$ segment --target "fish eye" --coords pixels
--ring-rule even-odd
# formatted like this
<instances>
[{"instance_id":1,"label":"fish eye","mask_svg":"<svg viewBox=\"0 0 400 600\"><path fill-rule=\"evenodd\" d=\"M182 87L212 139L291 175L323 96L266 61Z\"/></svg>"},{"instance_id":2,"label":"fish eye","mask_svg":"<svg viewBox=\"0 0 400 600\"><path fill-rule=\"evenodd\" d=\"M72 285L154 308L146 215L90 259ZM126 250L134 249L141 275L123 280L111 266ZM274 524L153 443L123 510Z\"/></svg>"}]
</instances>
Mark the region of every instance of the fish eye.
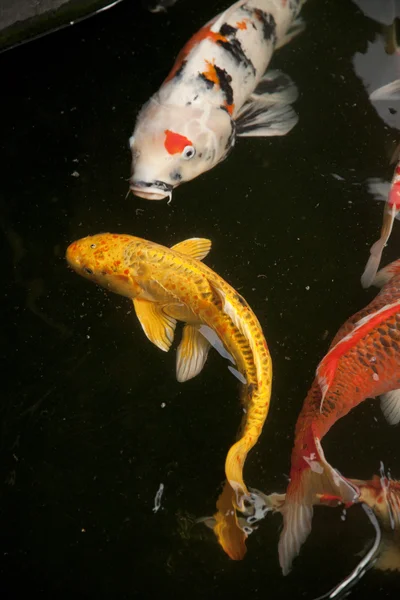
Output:
<instances>
[{"instance_id":1,"label":"fish eye","mask_svg":"<svg viewBox=\"0 0 400 600\"><path fill-rule=\"evenodd\" d=\"M182 152L182 158L185 158L183 159L188 160L194 157L196 153L196 151L194 147L190 145L186 146L185 146Z\"/></svg>"},{"instance_id":2,"label":"fish eye","mask_svg":"<svg viewBox=\"0 0 400 600\"><path fill-rule=\"evenodd\" d=\"M94 244L91 244L90 248L93 249L97 248L96 247L96 244L92 243Z\"/></svg>"},{"instance_id":3,"label":"fish eye","mask_svg":"<svg viewBox=\"0 0 400 600\"><path fill-rule=\"evenodd\" d=\"M92 275L93 275L93 270L87 267L85 267L84 270L87 274Z\"/></svg>"}]
</instances>

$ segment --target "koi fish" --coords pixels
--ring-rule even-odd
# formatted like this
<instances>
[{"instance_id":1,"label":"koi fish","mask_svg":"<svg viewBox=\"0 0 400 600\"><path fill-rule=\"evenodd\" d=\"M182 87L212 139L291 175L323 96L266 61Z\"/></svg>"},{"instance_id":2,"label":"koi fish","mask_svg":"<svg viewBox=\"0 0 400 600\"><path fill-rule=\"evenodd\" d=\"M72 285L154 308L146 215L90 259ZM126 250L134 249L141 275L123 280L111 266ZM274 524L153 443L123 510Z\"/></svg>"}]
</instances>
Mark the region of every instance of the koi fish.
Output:
<instances>
[{"instance_id":1,"label":"koi fish","mask_svg":"<svg viewBox=\"0 0 400 600\"><path fill-rule=\"evenodd\" d=\"M376 569L385 571L390 570L400 571L400 482L392 479L384 474L382 469L380 475L374 475L370 481L351 479L352 484L358 488L359 492L359 497L358 502L363 503L370 507L375 514L383 528L383 536L377 554L377 559L372 566Z\"/></svg>"},{"instance_id":2,"label":"koi fish","mask_svg":"<svg viewBox=\"0 0 400 600\"><path fill-rule=\"evenodd\" d=\"M329 351L318 366L315 380L306 398L296 424L295 441L291 459L290 481L282 510L284 526L279 543L279 560L285 576L290 570L293 558L298 554L302 545L310 533L314 504L318 504L318 494L330 494L341 497L344 503L354 503L359 495L358 489L336 471L325 458L320 442L334 423L367 398L380 396L382 410L389 423L397 424L400 419L400 259L380 270L373 283L383 289L368 306L349 319L336 334Z\"/></svg>"},{"instance_id":3,"label":"koi fish","mask_svg":"<svg viewBox=\"0 0 400 600\"><path fill-rule=\"evenodd\" d=\"M387 0L378 4L368 0L354 0L367 16L382 23L384 35L378 35L376 41L368 43L368 48L366 54L356 53L353 62L356 73L362 80L369 94L369 99L382 120L391 127L400 130L399 110L400 90L400 49L397 42L396 19L400 12L400 5L392 0ZM370 256L361 278L361 283L364 288L371 286L379 267L383 250L391 234L394 221L400 210L400 160L396 166L391 184L375 178L369 179L369 188L375 198L385 201L383 219L380 237L373 245L370 250ZM391 161L399 151L398 147Z\"/></svg>"},{"instance_id":4,"label":"koi fish","mask_svg":"<svg viewBox=\"0 0 400 600\"><path fill-rule=\"evenodd\" d=\"M346 509L356 504L361 504L375 530L375 539L370 548L350 574L326 594L319 596L317 600L331 600L347 596L348 590L352 587L364 576L368 569L373 568L386 571L391 570L400 571L400 482L396 481L385 475L382 463L381 464L380 475L374 475L371 480L348 479L349 483L357 489L358 495L354 502L345 504ZM285 494L274 493L267 495L262 492L253 490L266 508L264 515L268 512L281 513L285 502ZM336 507L344 504L342 498L328 493L316 494L316 504L323 506ZM247 518L243 525L247 525L246 530L251 534L255 529L250 518Z\"/></svg>"},{"instance_id":5,"label":"koi fish","mask_svg":"<svg viewBox=\"0 0 400 600\"><path fill-rule=\"evenodd\" d=\"M385 200L383 218L380 237L372 246L370 250L370 255L361 278L361 284L365 289L371 286L379 268L384 247L387 243L392 231L394 221L400 211L400 160L395 169L391 184L387 186L389 189L385 197L380 190L386 190L386 185L383 183L377 185L370 181L370 187L378 198Z\"/></svg>"},{"instance_id":6,"label":"koi fish","mask_svg":"<svg viewBox=\"0 0 400 600\"><path fill-rule=\"evenodd\" d=\"M263 136L286 135L299 120L291 105L297 98L297 90L291 79L279 71L266 71L274 50L281 47L303 30L303 24L297 17L304 0L240 0L210 21L191 38L180 52L172 69L159 90L142 108L138 115L130 144L132 155L132 174L129 187L135 195L151 200L159 200L172 196L172 190L182 183L190 180L209 170L226 157L233 147L237 136Z\"/></svg>"},{"instance_id":7,"label":"koi fish","mask_svg":"<svg viewBox=\"0 0 400 600\"><path fill-rule=\"evenodd\" d=\"M177 321L185 322L182 338L177 350L176 374L178 381L183 382L195 377L203 368L211 345L236 366L227 367L245 384L243 398L245 413L239 439L229 450L225 464L226 477L230 487L234 491L235 508L246 513L245 500L252 500L243 479L243 467L248 453L258 440L269 409L271 391L272 367L270 355L259 321L243 297L239 294L217 274L201 262L211 249L211 241L194 237L168 248L133 236L106 233L84 238L71 244L67 250L66 257L69 264L77 273L111 291L131 299L138 319L148 339L163 351L168 351L173 341Z\"/></svg>"}]
</instances>

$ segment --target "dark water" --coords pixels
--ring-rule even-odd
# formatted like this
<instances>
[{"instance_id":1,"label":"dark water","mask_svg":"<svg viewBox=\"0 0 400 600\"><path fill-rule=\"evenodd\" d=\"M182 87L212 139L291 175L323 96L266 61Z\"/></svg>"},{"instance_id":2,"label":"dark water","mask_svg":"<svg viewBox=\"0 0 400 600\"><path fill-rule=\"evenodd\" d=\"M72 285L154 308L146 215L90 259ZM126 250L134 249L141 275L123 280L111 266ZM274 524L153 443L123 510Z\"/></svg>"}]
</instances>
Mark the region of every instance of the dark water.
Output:
<instances>
[{"instance_id":1,"label":"dark water","mask_svg":"<svg viewBox=\"0 0 400 600\"><path fill-rule=\"evenodd\" d=\"M148 598L166 596L178 598L312 598L328 590L357 564L358 554L374 533L361 509L352 509L343 523L340 510L319 509L314 520L313 530L290 577L281 577L276 549L282 519L270 516L248 541L248 554L243 562L229 561L204 525L190 526L194 518L212 514L223 477L224 459L240 421L239 390L224 361L213 353L200 377L181 385L175 381L175 351L164 354L146 340L127 300L106 294L67 269L63 254L71 240L100 231L128 232L169 246L193 235L212 238L213 248L206 262L245 296L263 324L274 362L273 402L262 437L246 464L247 483L266 492L285 490L294 425L316 366L341 323L368 302L376 292L362 290L359 281L372 242L379 234L382 206L369 198L364 182L370 175L390 179L389 153L398 135L379 120L351 66L351 57L373 37L378 26L363 17L349 0L311 1L303 8L308 30L276 55L273 64L293 77L301 90L296 128L284 139L242 139L226 162L175 192L172 205L125 197L131 163L127 143L138 108L160 84L184 40L228 3L222 1L180 2L166 15L151 15L134 2L126 2L105 14L1 56L1 204L3 297L1 435L1 589L8 600L36 593L44 598ZM376 402L370 400L337 424L324 441L325 456L345 475L366 479L378 471L380 459L399 478L398 429L387 426ZM351 594L354 599L399 597L399 577L370 571ZM384 261L397 259L400 230L397 222ZM154 497L161 481L165 487L161 511L152 513Z\"/></svg>"}]
</instances>

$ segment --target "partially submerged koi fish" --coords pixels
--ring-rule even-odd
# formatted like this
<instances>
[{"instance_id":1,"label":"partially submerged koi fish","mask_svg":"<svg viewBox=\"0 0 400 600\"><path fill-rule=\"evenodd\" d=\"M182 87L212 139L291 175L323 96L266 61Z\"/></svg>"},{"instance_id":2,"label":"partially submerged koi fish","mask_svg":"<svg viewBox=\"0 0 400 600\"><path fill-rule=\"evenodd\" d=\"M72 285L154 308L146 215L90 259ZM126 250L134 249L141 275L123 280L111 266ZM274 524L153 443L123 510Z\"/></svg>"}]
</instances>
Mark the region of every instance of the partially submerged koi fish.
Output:
<instances>
[{"instance_id":1,"label":"partially submerged koi fish","mask_svg":"<svg viewBox=\"0 0 400 600\"><path fill-rule=\"evenodd\" d=\"M389 1L379 3L362 0L354 0L357 4L369 17L379 21L384 28L383 35L378 35L374 42L368 42L368 48L366 54L356 53L353 60L354 67L357 74L362 80L369 95L369 99L380 117L388 126L400 130L399 110L400 106L400 49L397 42L397 18L399 11L399 7L395 2ZM394 221L400 210L400 160L395 169L391 183L375 178L370 178L368 183L370 191L376 199L385 201L384 211L380 237L372 246L370 250L370 256L361 278L361 283L364 288L371 286L379 267L383 250L391 234ZM400 146L398 145L391 162L398 160Z\"/></svg>"},{"instance_id":2,"label":"partially submerged koi fish","mask_svg":"<svg viewBox=\"0 0 400 600\"><path fill-rule=\"evenodd\" d=\"M364 576L368 569L373 568L386 571L391 570L400 571L400 483L384 473L383 466L381 462L380 476L376 475L370 480L346 479L359 493L353 503L345 503L346 510L354 504L361 504L375 530L375 540L353 571L331 590L315 600L331 600L347 596L348 591ZM285 504L285 494L274 493L267 495L262 492L254 490L260 503L265 507L264 514L259 514L259 521L268 511L281 513ZM328 493L316 494L315 504L333 507L343 505L342 497ZM250 534L258 527L253 526L254 519L243 520L242 527Z\"/></svg>"},{"instance_id":3,"label":"partially submerged koi fish","mask_svg":"<svg viewBox=\"0 0 400 600\"><path fill-rule=\"evenodd\" d=\"M203 369L211 344L237 367L228 367L245 385L243 397L245 413L239 439L230 449L226 459L225 470L234 503L233 508L246 513L245 500L252 500L243 479L243 467L248 453L258 440L269 409L272 375L272 366L269 351L259 322L244 298L218 275L200 261L208 254L212 243L208 239L192 238L169 248L132 236L106 233L84 238L71 244L67 250L66 257L69 264L77 273L109 290L132 299L136 314L147 338L164 351L168 351L173 341L177 321L184 321L183 335L177 351L176 373L178 381L182 382L192 378Z\"/></svg>"},{"instance_id":4,"label":"partially submerged koi fish","mask_svg":"<svg viewBox=\"0 0 400 600\"><path fill-rule=\"evenodd\" d=\"M294 126L298 119L291 106L297 97L297 90L290 78L278 71L265 72L275 50L288 42L303 29L303 24L297 17L304 0L240 0L210 21L191 38L180 52L171 71L159 90L140 110L130 142L132 154L132 174L129 187L135 195L151 200L159 200L172 195L172 190L183 182L188 181L209 170L226 157L234 145L237 136L263 136L286 135Z\"/></svg>"},{"instance_id":5,"label":"partially submerged koi fish","mask_svg":"<svg viewBox=\"0 0 400 600\"><path fill-rule=\"evenodd\" d=\"M354 503L359 495L358 489L336 471L326 460L320 442L333 425L353 408L368 398L380 396L382 409L389 423L397 424L400 419L400 258L380 271L375 278L374 285L383 286L377 297L364 309L349 319L341 328L335 337L329 351L317 368L316 378L307 396L296 424L295 441L291 459L290 481L282 510L284 526L279 543L279 558L283 573L287 574L290 570L293 558L299 553L301 546L311 531L313 505L319 503L318 494L330 494L341 497L344 503Z\"/></svg>"}]
</instances>

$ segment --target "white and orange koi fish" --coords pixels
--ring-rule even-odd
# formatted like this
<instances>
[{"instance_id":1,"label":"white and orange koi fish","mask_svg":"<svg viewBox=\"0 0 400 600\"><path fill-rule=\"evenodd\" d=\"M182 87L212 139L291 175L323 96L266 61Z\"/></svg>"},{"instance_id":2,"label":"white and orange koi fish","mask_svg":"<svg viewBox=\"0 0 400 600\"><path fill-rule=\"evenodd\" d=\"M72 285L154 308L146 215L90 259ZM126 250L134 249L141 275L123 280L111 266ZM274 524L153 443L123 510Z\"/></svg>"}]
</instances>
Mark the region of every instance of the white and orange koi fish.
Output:
<instances>
[{"instance_id":1,"label":"white and orange koi fish","mask_svg":"<svg viewBox=\"0 0 400 600\"><path fill-rule=\"evenodd\" d=\"M304 28L297 16L305 0L240 0L210 21L191 38L180 52L170 73L160 88L140 110L130 142L132 154L132 174L129 187L135 195L151 200L159 200L172 195L172 190L183 182L190 180L210 169L226 157L234 145L236 136L263 136L286 135L299 120L291 105L297 98L297 90L291 79L278 70L265 72L274 51L288 42Z\"/></svg>"}]
</instances>

